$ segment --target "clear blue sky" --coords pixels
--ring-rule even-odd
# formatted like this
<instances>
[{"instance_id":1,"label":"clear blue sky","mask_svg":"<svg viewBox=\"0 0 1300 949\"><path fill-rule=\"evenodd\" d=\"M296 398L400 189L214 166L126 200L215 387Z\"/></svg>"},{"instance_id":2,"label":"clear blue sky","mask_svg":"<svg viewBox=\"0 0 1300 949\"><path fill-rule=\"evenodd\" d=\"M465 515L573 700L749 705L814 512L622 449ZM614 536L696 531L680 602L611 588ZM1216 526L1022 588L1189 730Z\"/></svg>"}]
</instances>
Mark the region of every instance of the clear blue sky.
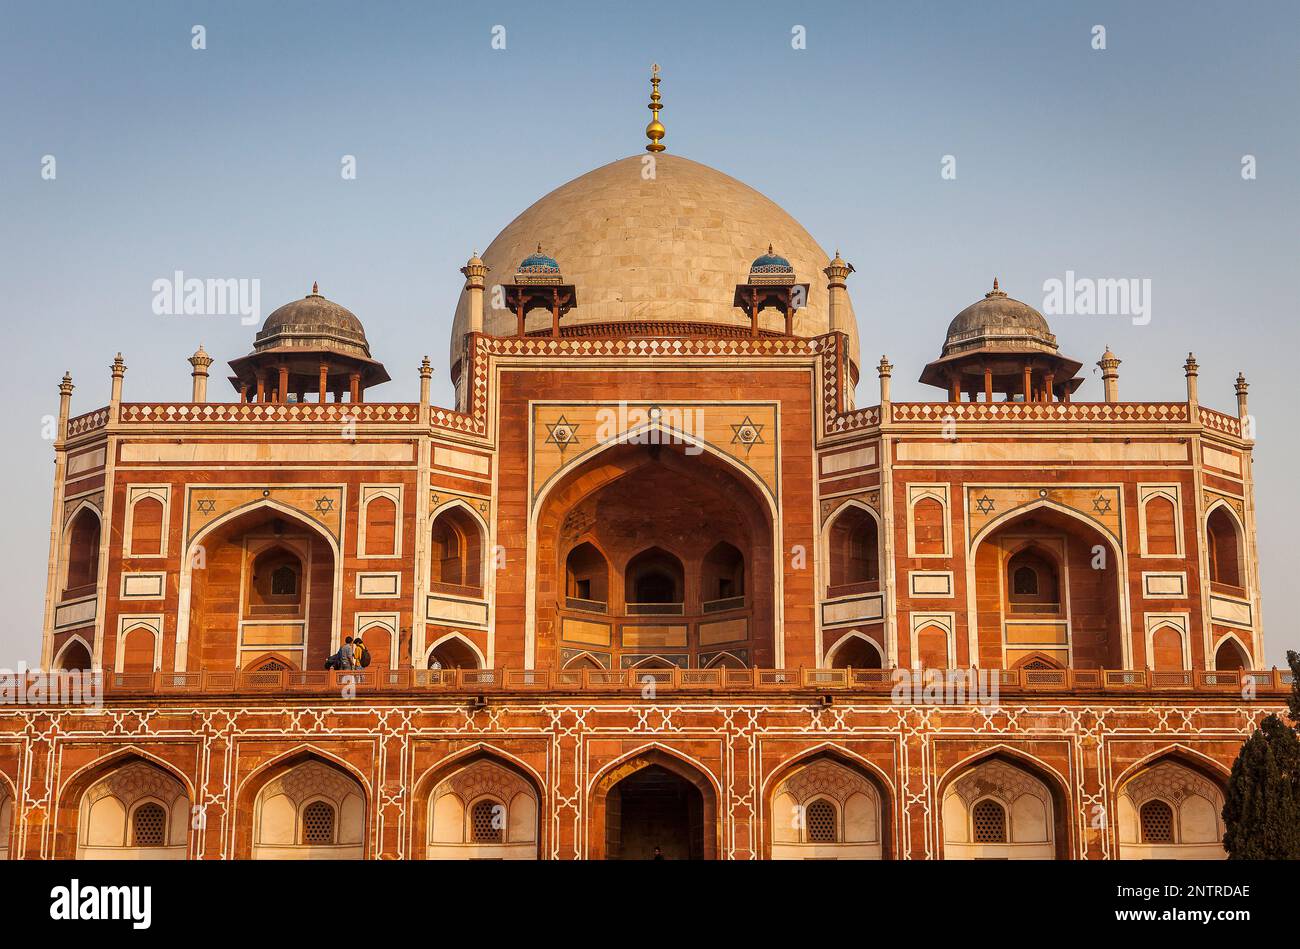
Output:
<instances>
[{"instance_id":1,"label":"clear blue sky","mask_svg":"<svg viewBox=\"0 0 1300 949\"><path fill-rule=\"evenodd\" d=\"M539 195L596 166L642 149L649 62L662 63L669 150L712 165L765 192L857 267L852 286L867 366L885 351L896 365L895 398L934 397L913 379L938 350L947 321L999 277L1011 295L1039 305L1044 280L1065 275L1150 278L1154 311L1147 327L1117 317L1055 317L1061 347L1089 368L1108 343L1120 357L1123 399L1182 399L1185 354L1199 357L1202 402L1231 412L1235 373L1246 372L1259 429L1256 469L1269 662L1300 646L1287 596L1299 560L1300 510L1292 480L1300 466L1291 401L1297 334L1297 223L1300 219L1300 6L1296 3L672 3L5 3L0 6L0 295L7 340L0 436L9 447L2 477L9 510L0 560L0 666L38 657L53 465L40 420L57 408L56 384L66 368L75 378L74 414L106 404L112 354L127 355L127 400L188 398L188 356L201 340L215 357L214 391L224 392L224 361L249 350L253 329L232 318L160 317L151 313L151 281L172 274L261 278L263 313L308 291L312 281L363 319L375 354L395 376L383 398L415 399L419 356L434 358L436 395L447 403L446 345L464 260ZM1241 157L1256 155L1258 179L1242 181ZM357 156L357 180L340 178L344 154ZM957 180L940 180L940 160L955 155ZM1091 49L1092 25L1106 26L1107 50ZM191 49L192 25L205 25L207 50ZM791 49L793 25L807 27L807 50ZM56 157L57 179L41 180L41 157ZM506 50L490 48L493 25L506 26ZM874 374L867 374L859 400L875 402ZM1078 398L1101 398L1095 373Z\"/></svg>"}]
</instances>

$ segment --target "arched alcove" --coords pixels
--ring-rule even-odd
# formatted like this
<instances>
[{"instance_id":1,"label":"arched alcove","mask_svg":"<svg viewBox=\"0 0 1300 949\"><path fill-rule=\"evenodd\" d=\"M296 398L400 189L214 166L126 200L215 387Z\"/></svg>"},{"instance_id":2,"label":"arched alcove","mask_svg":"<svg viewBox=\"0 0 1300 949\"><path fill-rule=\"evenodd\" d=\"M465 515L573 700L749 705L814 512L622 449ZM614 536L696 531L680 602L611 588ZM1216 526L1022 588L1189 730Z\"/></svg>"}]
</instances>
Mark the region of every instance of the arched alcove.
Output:
<instances>
[{"instance_id":1,"label":"arched alcove","mask_svg":"<svg viewBox=\"0 0 1300 949\"><path fill-rule=\"evenodd\" d=\"M961 769L943 787L941 810L945 859L1053 859L1061 857L1066 845L1062 832L1062 808L1060 792L1016 759L994 754Z\"/></svg>"},{"instance_id":2,"label":"arched alcove","mask_svg":"<svg viewBox=\"0 0 1300 949\"><path fill-rule=\"evenodd\" d=\"M1163 757L1149 763L1125 780L1116 797L1116 827L1121 859L1226 859L1227 855L1222 842L1225 828L1222 817L1224 795L1221 781L1172 757Z\"/></svg>"},{"instance_id":3,"label":"arched alcove","mask_svg":"<svg viewBox=\"0 0 1300 949\"><path fill-rule=\"evenodd\" d=\"M771 859L881 859L883 855L884 819L881 790L874 776L835 757L823 755L796 764L775 785L772 795L770 823Z\"/></svg>"},{"instance_id":4,"label":"arched alcove","mask_svg":"<svg viewBox=\"0 0 1300 949\"><path fill-rule=\"evenodd\" d=\"M294 763L277 768L262 782L253 800L251 856L255 859L359 859L365 856L366 818L366 793L355 777L337 765L313 756L308 756Z\"/></svg>"}]
</instances>

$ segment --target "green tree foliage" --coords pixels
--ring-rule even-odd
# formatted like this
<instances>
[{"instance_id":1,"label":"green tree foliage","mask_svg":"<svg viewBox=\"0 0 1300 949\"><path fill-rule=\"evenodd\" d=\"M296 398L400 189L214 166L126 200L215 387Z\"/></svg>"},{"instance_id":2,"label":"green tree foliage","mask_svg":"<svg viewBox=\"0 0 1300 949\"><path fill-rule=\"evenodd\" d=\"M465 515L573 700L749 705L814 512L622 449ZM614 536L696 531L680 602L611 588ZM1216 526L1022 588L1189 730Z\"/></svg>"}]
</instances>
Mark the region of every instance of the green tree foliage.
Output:
<instances>
[{"instance_id":1,"label":"green tree foliage","mask_svg":"<svg viewBox=\"0 0 1300 949\"><path fill-rule=\"evenodd\" d=\"M1300 859L1300 741L1295 728L1276 715L1269 715L1244 744L1232 768L1223 813L1226 829L1223 843L1231 859ZM1287 658L1293 673L1293 689L1288 703L1291 722L1300 723L1300 653L1290 651Z\"/></svg>"}]
</instances>

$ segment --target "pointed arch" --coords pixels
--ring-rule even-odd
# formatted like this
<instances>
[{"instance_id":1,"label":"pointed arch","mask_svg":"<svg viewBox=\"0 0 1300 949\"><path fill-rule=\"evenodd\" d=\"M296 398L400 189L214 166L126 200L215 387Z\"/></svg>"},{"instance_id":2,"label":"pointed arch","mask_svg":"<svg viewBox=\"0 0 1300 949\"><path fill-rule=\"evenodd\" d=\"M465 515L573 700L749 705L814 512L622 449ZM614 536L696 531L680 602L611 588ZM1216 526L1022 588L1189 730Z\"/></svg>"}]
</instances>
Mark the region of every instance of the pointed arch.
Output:
<instances>
[{"instance_id":1,"label":"pointed arch","mask_svg":"<svg viewBox=\"0 0 1300 949\"><path fill-rule=\"evenodd\" d=\"M620 756L601 768L588 782L588 797L590 802L586 832L586 858L603 860L606 856L607 802L610 792L624 780L647 768L654 767L670 772L693 786L701 794L702 808L701 820L703 843L703 860L717 859L721 842L721 829L718 817L718 802L721 796L721 783L707 767L693 757L659 742L650 742Z\"/></svg>"},{"instance_id":2,"label":"pointed arch","mask_svg":"<svg viewBox=\"0 0 1300 949\"><path fill-rule=\"evenodd\" d=\"M1110 822L1113 843L1120 859L1224 859L1222 810L1227 787L1228 773L1220 763L1179 743L1162 749L1133 763L1114 782L1108 805L1116 819ZM1148 835L1149 807L1158 808L1154 818L1159 835Z\"/></svg>"},{"instance_id":3,"label":"pointed arch","mask_svg":"<svg viewBox=\"0 0 1300 949\"><path fill-rule=\"evenodd\" d=\"M100 569L101 549L104 539L103 512L87 499L82 499L73 509L63 523L62 539L60 544L61 560L58 589L60 599L72 599L93 594L97 588Z\"/></svg>"},{"instance_id":4,"label":"pointed arch","mask_svg":"<svg viewBox=\"0 0 1300 949\"><path fill-rule=\"evenodd\" d=\"M866 645L876 656L877 665L862 668L885 668L884 654L882 647L860 630L854 629L843 635L833 644L824 657L822 665L829 668L840 668L836 664L838 656L845 647L853 643L853 649L859 642Z\"/></svg>"},{"instance_id":5,"label":"pointed arch","mask_svg":"<svg viewBox=\"0 0 1300 949\"><path fill-rule=\"evenodd\" d=\"M258 510L269 510L295 521L325 540L332 555L333 569L331 636L329 652L335 652L339 647L343 599L343 551L339 540L323 525L298 509L271 498L262 498L229 510L206 524L183 544L177 612L177 626L174 671L183 672L187 670L194 560L194 553L214 531Z\"/></svg>"},{"instance_id":6,"label":"pointed arch","mask_svg":"<svg viewBox=\"0 0 1300 949\"><path fill-rule=\"evenodd\" d=\"M88 790L110 775L132 764L138 763L152 767L179 783L188 802L192 805L198 801L195 785L189 776L176 765L152 752L133 744L113 749L107 754L78 768L62 780L54 797L58 803L53 815L53 855L55 859L72 859L77 856L80 839L80 819L82 798Z\"/></svg>"},{"instance_id":7,"label":"pointed arch","mask_svg":"<svg viewBox=\"0 0 1300 949\"><path fill-rule=\"evenodd\" d=\"M1203 524L1210 584L1230 588L1225 592L1239 596L1245 596L1250 585L1248 580L1249 568L1246 553L1247 549L1245 525L1231 504L1222 498L1218 498L1206 508Z\"/></svg>"},{"instance_id":8,"label":"pointed arch","mask_svg":"<svg viewBox=\"0 0 1300 949\"><path fill-rule=\"evenodd\" d=\"M590 651L584 651L572 656L564 662L563 669L570 670L576 670L587 669L604 671L606 668Z\"/></svg>"},{"instance_id":9,"label":"pointed arch","mask_svg":"<svg viewBox=\"0 0 1300 949\"><path fill-rule=\"evenodd\" d=\"M52 669L59 671L66 671L70 669L89 670L93 669L93 651L88 641L78 634L74 634L65 641L56 654L52 663ZM84 651L86 663L84 667L80 666L68 667L66 663L68 658L67 651L76 644Z\"/></svg>"},{"instance_id":10,"label":"pointed arch","mask_svg":"<svg viewBox=\"0 0 1300 949\"><path fill-rule=\"evenodd\" d=\"M1070 805L1070 784L1060 772L1032 754L1004 743L974 752L947 768L936 783L937 820L938 824L936 838L941 844L946 840L944 804L952 784L974 768L992 761L1000 761L1035 778L1045 786L1051 798L1052 810L1050 826L1055 859L1061 860L1070 859L1074 851L1074 826L1069 816L1074 812Z\"/></svg>"},{"instance_id":11,"label":"pointed arch","mask_svg":"<svg viewBox=\"0 0 1300 949\"><path fill-rule=\"evenodd\" d=\"M545 782L537 770L519 757L491 744L479 742L444 757L428 768L413 782L411 799L414 804L410 824L409 853L421 859L438 858L431 832L437 802L433 796L443 782L483 764L497 767L514 776L525 785L532 798L532 840L513 842L530 844L530 848L510 847L516 858L523 856L522 849L530 849L527 859L540 859L544 851L544 840L548 822L542 818L546 811ZM506 809L507 830L505 843L510 844L515 835L520 817L527 817L519 801L500 801ZM464 812L483 795L475 791L470 800L461 800L459 810ZM466 856L474 856L467 851Z\"/></svg>"},{"instance_id":12,"label":"pointed arch","mask_svg":"<svg viewBox=\"0 0 1300 949\"><path fill-rule=\"evenodd\" d=\"M1220 637L1213 654L1214 670L1226 671L1250 670L1253 662L1250 651L1235 632L1228 632ZM1229 649L1229 655L1225 656L1225 660L1234 661L1238 664L1226 664L1220 658L1220 654Z\"/></svg>"},{"instance_id":13,"label":"pointed arch","mask_svg":"<svg viewBox=\"0 0 1300 949\"><path fill-rule=\"evenodd\" d=\"M861 776L873 786L878 800L878 829L880 846L879 859L895 859L900 817L895 804L897 792L894 782L886 772L864 756L833 742L823 742L802 751L772 768L761 783L761 799L764 809L764 834L762 845L767 858L772 859L777 792L790 777L821 760L829 761Z\"/></svg>"},{"instance_id":14,"label":"pointed arch","mask_svg":"<svg viewBox=\"0 0 1300 949\"><path fill-rule=\"evenodd\" d=\"M528 516L528 538L537 538L539 519L552 492L567 481L572 473L605 453L630 444L637 444L636 439L651 432L669 435L685 446L697 448L739 479L757 498L767 519L766 528L774 553L783 549L783 525L776 493L756 471L742 460L706 440L652 421L596 445L576 455L551 473L542 484L534 486ZM778 668L784 663L784 573L780 556L772 556L772 633L774 661ZM533 584L528 584L526 594L524 662L530 667L535 661L537 650L537 593ZM536 543L526 544L526 576L536 577L538 568ZM764 580L754 576L752 585L757 588Z\"/></svg>"},{"instance_id":15,"label":"pointed arch","mask_svg":"<svg viewBox=\"0 0 1300 949\"><path fill-rule=\"evenodd\" d=\"M449 644L456 644L468 650L476 659L478 669L484 669L488 668L487 660L483 653L473 641L463 634L457 631L453 631L444 634L427 647L424 659L425 668L429 668L429 660L440 647Z\"/></svg>"},{"instance_id":16,"label":"pointed arch","mask_svg":"<svg viewBox=\"0 0 1300 949\"><path fill-rule=\"evenodd\" d=\"M1046 510L1063 516L1095 532L1105 543L1104 551L1114 569L1114 588L1118 617L1118 644L1123 668L1131 667L1133 652L1133 636L1128 585L1124 568L1125 548L1121 540L1099 521L1085 513L1046 498L1039 498L1004 512L991 520L972 536L967 546L966 562L968 651L971 656L979 655L979 609L977 605L976 567L980 546L998 531L1037 510ZM1066 579L1062 574L1060 580L1064 599ZM998 635L1005 651L1005 640L1000 629ZM1073 654L1074 644L1072 639L1070 648Z\"/></svg>"},{"instance_id":17,"label":"pointed arch","mask_svg":"<svg viewBox=\"0 0 1300 949\"><path fill-rule=\"evenodd\" d=\"M442 502L430 513L426 530L426 537L439 527L439 520L450 514L454 515L447 522L463 532L465 525L457 523L455 515L460 515L470 521L477 534L476 538L464 537L466 550L460 553L461 558L473 553L475 562L472 570L467 562L462 570L463 585L486 591L491 574L489 556L489 527L482 515L463 499L456 497ZM431 550L428 578L432 582L448 582L435 580L437 570ZM469 540L476 540L477 552L471 544Z\"/></svg>"},{"instance_id":18,"label":"pointed arch","mask_svg":"<svg viewBox=\"0 0 1300 949\"><path fill-rule=\"evenodd\" d=\"M704 668L727 668L742 669L749 668L747 664L732 652L724 650L711 657L705 664Z\"/></svg>"},{"instance_id":19,"label":"pointed arch","mask_svg":"<svg viewBox=\"0 0 1300 949\"><path fill-rule=\"evenodd\" d=\"M1178 761L1225 788L1231 771L1215 759L1179 742L1175 742L1140 758L1125 768L1113 782L1114 788L1120 788L1140 772L1146 770L1163 759L1169 758Z\"/></svg>"},{"instance_id":20,"label":"pointed arch","mask_svg":"<svg viewBox=\"0 0 1300 949\"><path fill-rule=\"evenodd\" d=\"M230 821L235 830L234 853L236 858L246 859L254 857L258 817L257 799L263 790L275 779L302 765L313 761L339 771L352 780L360 793L362 810L361 848L360 857L369 856L372 846L374 815L373 796L369 782L359 769L343 758L310 743L302 743L263 763L237 782L231 800Z\"/></svg>"},{"instance_id":21,"label":"pointed arch","mask_svg":"<svg viewBox=\"0 0 1300 949\"><path fill-rule=\"evenodd\" d=\"M830 598L878 590L884 582L884 526L878 511L856 498L850 498L832 513L820 532L819 553L825 576L820 580Z\"/></svg>"}]
</instances>

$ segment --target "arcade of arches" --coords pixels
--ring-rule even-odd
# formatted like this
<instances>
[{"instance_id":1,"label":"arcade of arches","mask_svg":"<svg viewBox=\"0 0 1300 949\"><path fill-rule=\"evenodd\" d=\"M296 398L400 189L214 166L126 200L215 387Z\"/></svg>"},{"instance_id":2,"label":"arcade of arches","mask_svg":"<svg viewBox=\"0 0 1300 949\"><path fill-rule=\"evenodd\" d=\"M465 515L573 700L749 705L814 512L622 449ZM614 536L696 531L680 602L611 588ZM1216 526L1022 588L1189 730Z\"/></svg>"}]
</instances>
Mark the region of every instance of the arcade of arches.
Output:
<instances>
[{"instance_id":1,"label":"arcade of arches","mask_svg":"<svg viewBox=\"0 0 1300 949\"><path fill-rule=\"evenodd\" d=\"M621 445L605 450L567 474L548 494L537 519L537 663L622 668L645 665L704 667L721 664L771 666L774 660L772 524L763 499L736 469L706 453L691 454L678 446Z\"/></svg>"},{"instance_id":2,"label":"arcade of arches","mask_svg":"<svg viewBox=\"0 0 1300 949\"><path fill-rule=\"evenodd\" d=\"M650 748L609 768L593 783L587 815L591 859L654 859L656 847L665 859L713 859L719 856L717 793L713 781L695 763ZM257 772L239 793L235 856L256 859L353 859L365 857L371 832L370 797L356 775L339 763L307 753ZM774 859L877 859L894 857L894 805L879 776L836 751L824 751L777 769L766 797L767 855ZM427 859L536 859L541 857L543 796L534 779L514 764L486 751L432 769L419 783L411 804L414 832ZM941 786L943 859L1063 859L1071 854L1063 792L1056 778L1035 763L995 753L957 769ZM187 859L193 814L187 789L173 773L150 760L129 756L90 771L70 784L60 807L67 833L62 856L102 859ZM1146 761L1121 782L1115 797L1117 854L1124 859L1222 859L1224 776L1172 753ZM0 860L9 856L14 813L11 789L0 781Z\"/></svg>"}]
</instances>

